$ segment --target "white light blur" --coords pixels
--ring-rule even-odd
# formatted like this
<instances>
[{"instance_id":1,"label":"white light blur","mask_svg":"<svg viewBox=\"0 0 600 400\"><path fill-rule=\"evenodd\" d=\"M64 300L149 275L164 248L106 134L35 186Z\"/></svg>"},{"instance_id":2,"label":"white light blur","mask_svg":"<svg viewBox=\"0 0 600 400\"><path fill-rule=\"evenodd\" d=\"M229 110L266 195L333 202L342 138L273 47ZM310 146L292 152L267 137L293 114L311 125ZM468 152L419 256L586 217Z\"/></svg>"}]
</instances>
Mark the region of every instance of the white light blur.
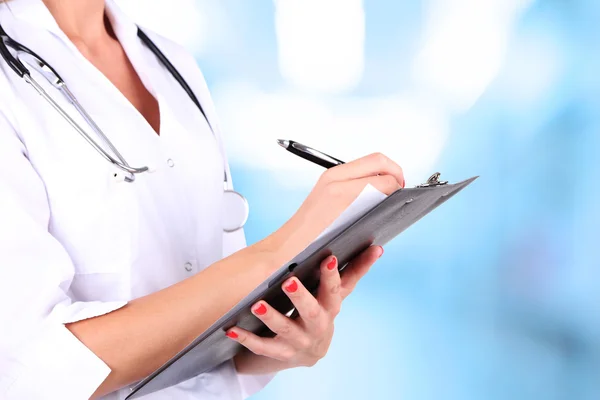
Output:
<instances>
[{"instance_id":1,"label":"white light blur","mask_svg":"<svg viewBox=\"0 0 600 400\"><path fill-rule=\"evenodd\" d=\"M138 0L118 0L119 6L138 23L184 46L197 55L208 46L211 39L218 36L218 25L215 21L220 15L218 2L189 0L150 1Z\"/></svg>"},{"instance_id":2,"label":"white light blur","mask_svg":"<svg viewBox=\"0 0 600 400\"><path fill-rule=\"evenodd\" d=\"M276 8L275 18L278 47L279 66L283 77L299 89L324 93L339 93L347 91L355 87L362 77L364 66L365 18L362 0L274 0Z\"/></svg>"},{"instance_id":3,"label":"white light blur","mask_svg":"<svg viewBox=\"0 0 600 400\"><path fill-rule=\"evenodd\" d=\"M521 34L520 42L513 45L514 49L504 68L499 89L507 101L507 106L516 110L531 112L531 108L544 104L543 100L548 95L548 91L552 89L559 78L564 72L567 56L563 53L565 46L560 43L558 38L550 32L539 32L534 30L525 34ZM536 133L532 129L531 134Z\"/></svg>"},{"instance_id":4,"label":"white light blur","mask_svg":"<svg viewBox=\"0 0 600 400\"><path fill-rule=\"evenodd\" d=\"M471 107L497 75L502 65L505 55L510 32L516 19L532 0L431 0L429 4L423 45L414 64L414 72L415 82L454 111L463 111Z\"/></svg>"},{"instance_id":5,"label":"white light blur","mask_svg":"<svg viewBox=\"0 0 600 400\"><path fill-rule=\"evenodd\" d=\"M275 143L278 138L295 140L344 160L349 161L374 152L382 152L400 164L404 169L408 185L422 183L433 171L434 165L444 146L448 133L446 116L415 97L345 98L326 102L313 97L287 93L265 93L249 85L232 83L213 88L213 95L220 114L229 158L232 163L268 173L269 177L280 180L279 184L308 185L312 186L323 169L285 151Z\"/></svg>"}]
</instances>

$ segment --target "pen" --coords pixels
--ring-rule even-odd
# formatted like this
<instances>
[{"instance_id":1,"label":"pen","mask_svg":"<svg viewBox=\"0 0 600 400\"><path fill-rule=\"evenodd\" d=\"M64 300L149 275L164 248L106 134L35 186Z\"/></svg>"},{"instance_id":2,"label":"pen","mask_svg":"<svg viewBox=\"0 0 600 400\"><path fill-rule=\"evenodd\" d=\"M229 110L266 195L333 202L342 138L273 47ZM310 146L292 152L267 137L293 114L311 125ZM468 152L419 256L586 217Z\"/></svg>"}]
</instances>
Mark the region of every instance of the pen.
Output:
<instances>
[{"instance_id":1,"label":"pen","mask_svg":"<svg viewBox=\"0 0 600 400\"><path fill-rule=\"evenodd\" d=\"M278 139L277 141L280 146L292 153L298 156L328 169L341 164L344 164L344 162L331 156L307 146L294 141Z\"/></svg>"}]
</instances>

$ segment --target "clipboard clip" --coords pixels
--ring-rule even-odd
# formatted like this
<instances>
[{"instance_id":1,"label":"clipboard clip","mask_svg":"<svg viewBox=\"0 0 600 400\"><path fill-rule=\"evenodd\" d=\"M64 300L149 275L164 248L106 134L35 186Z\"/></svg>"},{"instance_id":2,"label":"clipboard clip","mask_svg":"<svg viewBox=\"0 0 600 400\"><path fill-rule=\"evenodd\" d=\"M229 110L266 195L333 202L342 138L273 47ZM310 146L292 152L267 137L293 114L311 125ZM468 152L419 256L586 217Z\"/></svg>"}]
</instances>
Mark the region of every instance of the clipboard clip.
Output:
<instances>
[{"instance_id":1,"label":"clipboard clip","mask_svg":"<svg viewBox=\"0 0 600 400\"><path fill-rule=\"evenodd\" d=\"M449 182L447 181L440 181L439 178L441 174L441 173L437 172L430 176L429 178L426 182L422 184L417 186L417 187L422 188L427 187L431 187L445 185Z\"/></svg>"}]
</instances>

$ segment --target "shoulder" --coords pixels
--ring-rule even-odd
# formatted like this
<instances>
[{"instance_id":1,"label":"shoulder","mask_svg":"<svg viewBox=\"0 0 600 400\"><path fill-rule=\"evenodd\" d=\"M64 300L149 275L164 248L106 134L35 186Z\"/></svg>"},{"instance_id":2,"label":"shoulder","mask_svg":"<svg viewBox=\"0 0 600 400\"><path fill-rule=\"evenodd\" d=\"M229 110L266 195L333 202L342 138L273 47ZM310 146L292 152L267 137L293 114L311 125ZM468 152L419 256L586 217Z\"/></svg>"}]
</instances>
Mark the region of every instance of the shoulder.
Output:
<instances>
[{"instance_id":1,"label":"shoulder","mask_svg":"<svg viewBox=\"0 0 600 400\"><path fill-rule=\"evenodd\" d=\"M208 86L204 76L200 69L196 60L190 51L183 46L151 30L141 27L140 28L152 41L172 64L182 76L198 98L204 110L207 114L215 130L220 131L218 118Z\"/></svg>"},{"instance_id":2,"label":"shoulder","mask_svg":"<svg viewBox=\"0 0 600 400\"><path fill-rule=\"evenodd\" d=\"M18 94L27 84L14 71L3 57L0 57L0 118L3 122L0 134L5 135L8 122L12 127L16 126L16 122L17 108L20 102ZM17 24L7 4L0 4L0 23L3 29L10 33L14 29Z\"/></svg>"},{"instance_id":3,"label":"shoulder","mask_svg":"<svg viewBox=\"0 0 600 400\"><path fill-rule=\"evenodd\" d=\"M175 56L186 57L190 56L189 52L180 44L152 30L142 26L139 26L139 29L153 41L165 54L169 53L171 55Z\"/></svg>"},{"instance_id":4,"label":"shoulder","mask_svg":"<svg viewBox=\"0 0 600 400\"><path fill-rule=\"evenodd\" d=\"M0 154L0 158L6 159L11 152L15 151L20 154L25 152L25 146L17 128L18 127L15 108L18 101L15 95L11 82L8 78L7 74L12 73L9 67L0 67ZM0 60L5 66L6 64L1 58ZM0 160L1 164L4 160Z\"/></svg>"},{"instance_id":5,"label":"shoulder","mask_svg":"<svg viewBox=\"0 0 600 400\"><path fill-rule=\"evenodd\" d=\"M192 53L182 45L162 35L144 27L140 27L143 33L147 35L151 40L169 60L186 78L191 75L191 77L204 79L199 67Z\"/></svg>"},{"instance_id":6,"label":"shoulder","mask_svg":"<svg viewBox=\"0 0 600 400\"><path fill-rule=\"evenodd\" d=\"M5 136L10 133L12 135L16 130L17 121L15 108L19 102L16 94L15 83L16 85L15 79L20 79L2 58L0 58L0 136Z\"/></svg>"},{"instance_id":7,"label":"shoulder","mask_svg":"<svg viewBox=\"0 0 600 400\"><path fill-rule=\"evenodd\" d=\"M24 142L19 129L19 114L21 110L18 109L22 103L22 99L18 95L20 88L27 84L10 68L3 58L0 57L0 154L5 149L6 141L14 142L16 138L20 142Z\"/></svg>"}]
</instances>

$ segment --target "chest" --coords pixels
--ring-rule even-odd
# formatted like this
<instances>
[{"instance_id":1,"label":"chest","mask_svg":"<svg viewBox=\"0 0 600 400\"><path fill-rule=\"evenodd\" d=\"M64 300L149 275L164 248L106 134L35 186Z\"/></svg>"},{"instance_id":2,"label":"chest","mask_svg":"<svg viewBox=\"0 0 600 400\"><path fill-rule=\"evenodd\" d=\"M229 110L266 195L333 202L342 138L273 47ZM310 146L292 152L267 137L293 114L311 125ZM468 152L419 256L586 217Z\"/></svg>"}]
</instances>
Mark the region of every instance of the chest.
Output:
<instances>
[{"instance_id":1,"label":"chest","mask_svg":"<svg viewBox=\"0 0 600 400\"><path fill-rule=\"evenodd\" d=\"M158 101L144 84L134 66L121 45L118 41L108 38L106 43L101 44L95 52L91 52L87 48L83 47L79 49L83 55L131 104L144 118L153 130L160 135L160 113Z\"/></svg>"},{"instance_id":2,"label":"chest","mask_svg":"<svg viewBox=\"0 0 600 400\"><path fill-rule=\"evenodd\" d=\"M222 206L224 162L214 135L199 111L182 90L151 56L136 60L146 63L140 79L144 84L151 82L160 118L160 137L122 91L103 75L79 62L64 63L69 54L54 53L43 56L49 63L54 65L80 103L120 154L134 167L149 166L149 172L137 175L133 183L114 178L121 172L105 159L58 113L22 80L13 80L17 95L16 119L20 134L27 148L27 156L45 184L51 216L48 230L63 245L76 270L75 277L70 287L74 300L110 300L135 298L174 283L218 260L222 255ZM75 108L53 88L45 84L45 89L63 110L102 147L106 147ZM43 78L31 74L43 85Z\"/></svg>"}]
</instances>

